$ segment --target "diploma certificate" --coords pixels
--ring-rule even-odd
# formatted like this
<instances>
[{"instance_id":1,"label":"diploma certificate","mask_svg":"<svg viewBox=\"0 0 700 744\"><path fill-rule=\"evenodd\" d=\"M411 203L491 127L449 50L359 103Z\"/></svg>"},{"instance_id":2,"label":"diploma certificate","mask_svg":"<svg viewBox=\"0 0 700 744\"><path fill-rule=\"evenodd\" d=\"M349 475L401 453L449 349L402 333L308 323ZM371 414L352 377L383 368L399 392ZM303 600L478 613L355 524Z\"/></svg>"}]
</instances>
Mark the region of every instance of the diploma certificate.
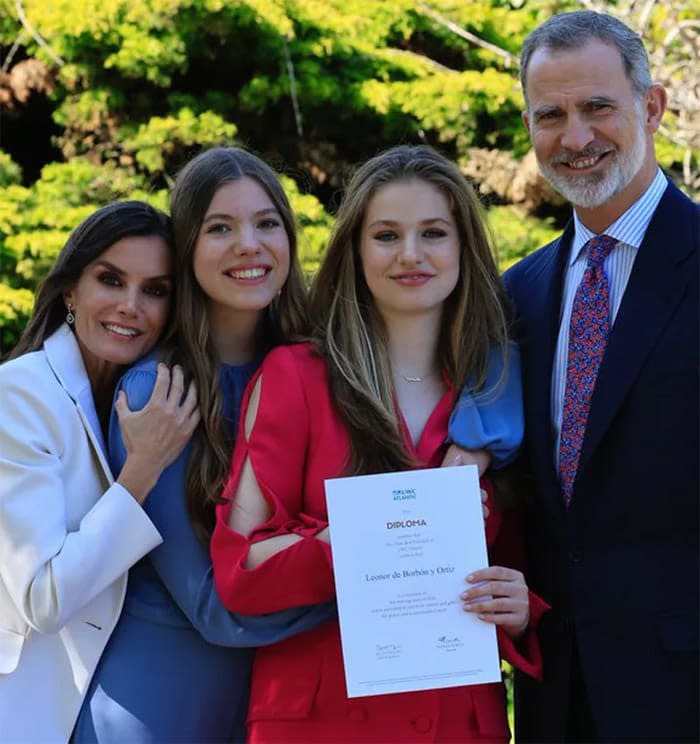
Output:
<instances>
[{"instance_id":1,"label":"diploma certificate","mask_svg":"<svg viewBox=\"0 0 700 744\"><path fill-rule=\"evenodd\" d=\"M464 580L471 571L488 566L477 466L459 466L325 480L325 485L347 692L352 697L497 682L501 677L495 627L464 611L459 595L468 586Z\"/></svg>"}]
</instances>

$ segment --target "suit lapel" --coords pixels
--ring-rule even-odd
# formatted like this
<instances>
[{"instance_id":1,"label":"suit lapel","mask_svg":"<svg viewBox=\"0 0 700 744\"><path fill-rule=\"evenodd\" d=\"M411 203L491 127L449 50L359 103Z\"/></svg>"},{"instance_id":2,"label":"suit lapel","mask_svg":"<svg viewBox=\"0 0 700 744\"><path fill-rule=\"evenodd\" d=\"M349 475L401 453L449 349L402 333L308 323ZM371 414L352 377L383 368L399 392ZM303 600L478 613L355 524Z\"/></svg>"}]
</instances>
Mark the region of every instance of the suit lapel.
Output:
<instances>
[{"instance_id":1,"label":"suit lapel","mask_svg":"<svg viewBox=\"0 0 700 744\"><path fill-rule=\"evenodd\" d=\"M59 382L76 405L76 409L85 428L91 447L93 456L101 470L108 485L114 481L105 453L106 449L89 382L84 366L81 353L72 331L65 323L44 342L44 348L49 362Z\"/></svg>"},{"instance_id":2,"label":"suit lapel","mask_svg":"<svg viewBox=\"0 0 700 744\"><path fill-rule=\"evenodd\" d=\"M543 260L531 269L535 274L527 278L529 288L527 300L530 305L525 314L530 318L528 339L530 367L528 378L527 412L526 419L529 430L528 438L533 463L537 463L538 482L547 486L541 489L551 503L555 512L565 514L559 492L559 485L554 462L554 452L555 446L551 421L551 391L553 363L558 335L563 286L563 277L573 234L573 221L570 221L560 238L543 254Z\"/></svg>"},{"instance_id":3,"label":"suit lapel","mask_svg":"<svg viewBox=\"0 0 700 744\"><path fill-rule=\"evenodd\" d=\"M616 415L645 360L684 294L686 286L690 278L681 265L693 248L691 233L692 214L683 215L683 196L670 183L652 219L635 261L626 290L603 357L592 399L588 422L579 462L579 471L583 470Z\"/></svg>"},{"instance_id":4,"label":"suit lapel","mask_svg":"<svg viewBox=\"0 0 700 744\"><path fill-rule=\"evenodd\" d=\"M76 408L86 430L90 443L93 456L100 468L105 489L115 481L105 454L105 449L104 440L91 393L89 397L84 395L80 397L83 399L76 401Z\"/></svg>"}]
</instances>

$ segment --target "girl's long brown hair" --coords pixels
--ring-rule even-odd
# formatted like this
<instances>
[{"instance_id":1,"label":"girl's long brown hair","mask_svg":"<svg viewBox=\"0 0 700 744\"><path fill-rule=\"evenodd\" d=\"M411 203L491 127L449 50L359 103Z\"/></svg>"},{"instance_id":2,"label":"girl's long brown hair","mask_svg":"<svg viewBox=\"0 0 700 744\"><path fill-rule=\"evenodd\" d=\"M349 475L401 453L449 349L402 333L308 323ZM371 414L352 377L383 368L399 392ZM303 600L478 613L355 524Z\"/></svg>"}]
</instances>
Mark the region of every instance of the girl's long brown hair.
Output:
<instances>
[{"instance_id":1,"label":"girl's long brown hair","mask_svg":"<svg viewBox=\"0 0 700 744\"><path fill-rule=\"evenodd\" d=\"M180 363L196 385L202 420L193 437L193 450L188 464L186 497L191 520L202 536L208 536L213 528L214 511L229 468L233 441L223 421L219 375L220 363L211 338L207 313L206 298L194 275L193 258L203 220L215 193L222 185L245 178L253 179L264 189L280 214L290 245L290 273L281 291L262 319L258 329L257 352L262 353L274 345L298 339L307 329L307 292L298 259L295 220L289 201L274 171L256 156L242 149L230 147L209 149L190 161L178 175L171 196L171 212L174 228L176 253L175 278L178 297L173 335L166 341L165 361Z\"/></svg>"}]
</instances>

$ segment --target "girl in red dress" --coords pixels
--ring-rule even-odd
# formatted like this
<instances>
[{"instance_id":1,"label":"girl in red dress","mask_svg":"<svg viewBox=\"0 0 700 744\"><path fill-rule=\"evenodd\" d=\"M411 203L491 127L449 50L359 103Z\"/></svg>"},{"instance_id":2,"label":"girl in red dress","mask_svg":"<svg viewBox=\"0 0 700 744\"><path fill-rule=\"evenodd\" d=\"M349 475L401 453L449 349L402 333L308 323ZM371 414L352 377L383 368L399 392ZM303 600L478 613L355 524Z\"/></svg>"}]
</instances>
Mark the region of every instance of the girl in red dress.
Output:
<instances>
[{"instance_id":1,"label":"girl in red dress","mask_svg":"<svg viewBox=\"0 0 700 744\"><path fill-rule=\"evenodd\" d=\"M249 386L224 503L219 508L211 546L217 587L224 604L239 613L262 614L300 605L322 602L335 597L323 479L341 476L439 466L444 456L449 416L463 380L484 381L492 347L500 347L505 359L507 336L500 281L473 192L456 167L429 147L401 146L377 156L360 168L347 188L327 253L311 290L313 334L309 343L277 348L270 353ZM258 652L254 665L249 716L250 742L507 742L509 737L503 684L499 683L348 699L346 695L338 625L336 621ZM492 566L476 572L455 588L466 610L497 627L502 656L527 673L539 675L541 664L534 628L547 605L528 592L522 573L510 567L517 560L518 530L512 514L499 510L486 480L481 480L488 496L486 530Z\"/></svg>"}]
</instances>

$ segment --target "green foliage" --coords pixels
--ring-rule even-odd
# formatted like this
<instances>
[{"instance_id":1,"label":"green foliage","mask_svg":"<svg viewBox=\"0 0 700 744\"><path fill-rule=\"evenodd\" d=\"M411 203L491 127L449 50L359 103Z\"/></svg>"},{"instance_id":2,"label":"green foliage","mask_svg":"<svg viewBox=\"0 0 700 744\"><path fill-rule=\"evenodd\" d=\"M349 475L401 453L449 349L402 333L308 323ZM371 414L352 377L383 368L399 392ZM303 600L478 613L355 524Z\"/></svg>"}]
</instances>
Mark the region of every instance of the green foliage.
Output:
<instances>
[{"instance_id":1,"label":"green foliage","mask_svg":"<svg viewBox=\"0 0 700 744\"><path fill-rule=\"evenodd\" d=\"M25 285L36 285L51 267L68 237L69 231L54 229L35 229L30 232L22 232L7 237L4 243L8 253L14 260L15 265L16 279Z\"/></svg>"},{"instance_id":2,"label":"green foliage","mask_svg":"<svg viewBox=\"0 0 700 744\"><path fill-rule=\"evenodd\" d=\"M123 152L135 155L136 162L148 173L168 172L172 166L173 160L182 162L189 148L234 144L237 128L234 124L224 121L222 117L210 111L206 111L198 115L188 108L182 108L174 115L163 117L153 117L145 124L141 125L133 136L125 136L122 141ZM176 153L179 157L173 158Z\"/></svg>"},{"instance_id":3,"label":"green foliage","mask_svg":"<svg viewBox=\"0 0 700 744\"><path fill-rule=\"evenodd\" d=\"M513 264L539 247L554 239L561 232L553 224L551 220L539 220L529 216L517 206L513 205L491 207L487 213L488 222L494 241L501 271L505 271Z\"/></svg>"},{"instance_id":4,"label":"green foliage","mask_svg":"<svg viewBox=\"0 0 700 744\"><path fill-rule=\"evenodd\" d=\"M48 104L58 132L54 140L65 161L46 164L35 183L23 182L17 154L0 152L0 292L33 291L71 230L94 208L114 199L142 198L166 209L168 185L183 163L202 147L240 143L318 179L311 189L327 202L335 197L348 166L398 142L429 142L460 161L474 148L496 149L519 159L530 147L520 116L522 101L515 60L525 35L551 14L582 6L578 0L352 0L23 0L22 7L36 34L21 26L13 0L0 0L0 52L7 53L17 43L16 60L34 56L45 64L52 88ZM504 268L556 234L552 223L535 219L513 205L503 204L488 211ZM308 275L316 270L333 222L320 200L284 179L300 225L300 253ZM657 3L648 21L649 43L660 46L670 31L671 4ZM659 134L656 149L662 166L688 167L688 153ZM1 321L11 329L26 316L27 304L3 299ZM681 18L696 19L700 0L685 0ZM694 60L682 58L677 75Z\"/></svg>"},{"instance_id":5,"label":"green foliage","mask_svg":"<svg viewBox=\"0 0 700 744\"><path fill-rule=\"evenodd\" d=\"M282 176L281 181L297 219L298 227L298 243L299 257L306 276L310 278L318 268L322 256L329 238L333 220L324 208L320 201L311 195L301 193L296 182L286 176Z\"/></svg>"},{"instance_id":6,"label":"green foliage","mask_svg":"<svg viewBox=\"0 0 700 744\"><path fill-rule=\"evenodd\" d=\"M383 83L376 80L367 80L362 85L362 94L370 105L384 117L385 127L389 133L405 126L406 114L414 120L416 129L436 132L439 142L456 142L459 151L465 151L470 146L497 146L505 142L511 146L516 142L521 145L527 134L521 134L522 127L518 117L521 105L519 92L511 75L492 69L483 71L439 72L423 77L420 81ZM483 122L494 122L507 114L512 122L507 126L479 126Z\"/></svg>"},{"instance_id":7,"label":"green foliage","mask_svg":"<svg viewBox=\"0 0 700 744\"><path fill-rule=\"evenodd\" d=\"M32 304L33 290L49 269L73 229L97 208L111 201L135 198L145 200L162 209L166 207L167 195L164 190L147 192L141 177L126 169L117 167L112 164L96 165L83 158L76 158L67 163L52 163L44 167L40 179L28 188L13 183L0 189L0 323L3 345L17 339L28 318Z\"/></svg>"},{"instance_id":8,"label":"green foliage","mask_svg":"<svg viewBox=\"0 0 700 744\"><path fill-rule=\"evenodd\" d=\"M659 133L655 140L655 150L657 158L667 169L674 168L675 170L682 169L686 152L684 148ZM700 157L700 152L696 151L691 154L690 158L692 163L697 168ZM666 121L675 119L671 111L664 116Z\"/></svg>"},{"instance_id":9,"label":"green foliage","mask_svg":"<svg viewBox=\"0 0 700 744\"><path fill-rule=\"evenodd\" d=\"M0 188L8 186L12 184L18 184L21 180L21 169L12 159L8 154L0 150Z\"/></svg>"},{"instance_id":10,"label":"green foliage","mask_svg":"<svg viewBox=\"0 0 700 744\"><path fill-rule=\"evenodd\" d=\"M33 304L33 293L26 289L13 289L0 283L0 360L16 344L31 312Z\"/></svg>"}]
</instances>

